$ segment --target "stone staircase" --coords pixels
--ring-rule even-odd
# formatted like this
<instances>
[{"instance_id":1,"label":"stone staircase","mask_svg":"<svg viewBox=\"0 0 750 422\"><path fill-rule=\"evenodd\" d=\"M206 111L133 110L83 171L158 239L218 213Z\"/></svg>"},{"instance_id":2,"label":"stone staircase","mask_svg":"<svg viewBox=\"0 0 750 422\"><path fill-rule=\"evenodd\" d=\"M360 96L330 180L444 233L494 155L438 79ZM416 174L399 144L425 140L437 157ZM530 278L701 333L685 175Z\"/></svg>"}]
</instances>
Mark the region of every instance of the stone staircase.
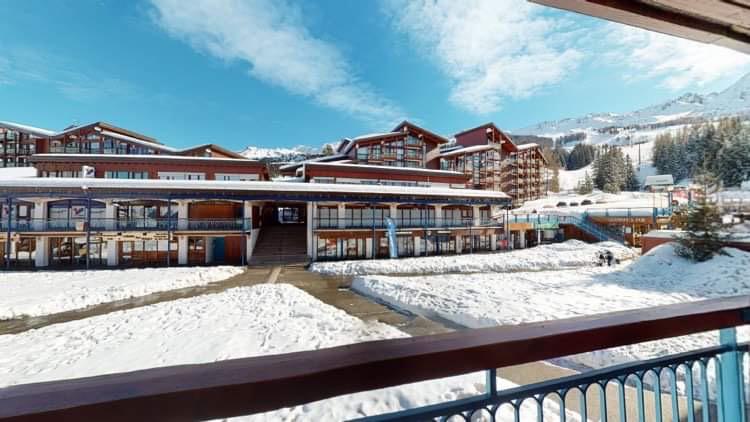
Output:
<instances>
[{"instance_id":1,"label":"stone staircase","mask_svg":"<svg viewBox=\"0 0 750 422\"><path fill-rule=\"evenodd\" d=\"M307 255L306 232L306 224L286 224L284 225L272 225L261 228L260 233L251 257L248 265L255 266L283 265L294 264L308 264L311 258Z\"/></svg>"}]
</instances>

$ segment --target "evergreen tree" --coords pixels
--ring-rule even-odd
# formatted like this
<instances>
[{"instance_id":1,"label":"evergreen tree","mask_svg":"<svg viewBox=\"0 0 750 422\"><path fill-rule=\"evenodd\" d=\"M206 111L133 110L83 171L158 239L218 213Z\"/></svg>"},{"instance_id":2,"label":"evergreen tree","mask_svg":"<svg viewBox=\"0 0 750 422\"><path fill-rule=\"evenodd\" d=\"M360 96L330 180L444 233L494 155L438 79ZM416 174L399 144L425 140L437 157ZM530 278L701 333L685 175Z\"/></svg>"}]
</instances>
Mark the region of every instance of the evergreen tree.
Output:
<instances>
[{"instance_id":1,"label":"evergreen tree","mask_svg":"<svg viewBox=\"0 0 750 422\"><path fill-rule=\"evenodd\" d=\"M594 146L587 144L579 143L574 147L569 156L567 162L567 170L576 170L589 165L595 159L596 149Z\"/></svg>"},{"instance_id":2,"label":"evergreen tree","mask_svg":"<svg viewBox=\"0 0 750 422\"><path fill-rule=\"evenodd\" d=\"M688 211L685 226L685 233L678 238L678 244L676 250L676 254L694 261L701 262L710 259L715 255L721 253L722 243L722 238L720 231L722 227L721 216L718 207L709 201L709 195L716 191L717 178L709 173L702 173L695 176L695 181L701 185L701 193L695 204Z\"/></svg>"},{"instance_id":3,"label":"evergreen tree","mask_svg":"<svg viewBox=\"0 0 750 422\"><path fill-rule=\"evenodd\" d=\"M617 193L626 187L626 178L627 174L626 163L621 149L616 147L604 146L593 163L594 175L593 181L596 188L609 192Z\"/></svg>"},{"instance_id":4,"label":"evergreen tree","mask_svg":"<svg viewBox=\"0 0 750 422\"><path fill-rule=\"evenodd\" d=\"M579 182L577 186L576 191L579 195L583 195L592 194L594 187L594 183L588 172L585 172L585 176L583 180Z\"/></svg>"},{"instance_id":5,"label":"evergreen tree","mask_svg":"<svg viewBox=\"0 0 750 422\"><path fill-rule=\"evenodd\" d=\"M629 191L636 191L640 190L640 184L637 178L633 163L629 155L626 155L625 172L626 170L625 179L625 184L622 190Z\"/></svg>"},{"instance_id":6,"label":"evergreen tree","mask_svg":"<svg viewBox=\"0 0 750 422\"><path fill-rule=\"evenodd\" d=\"M750 130L744 128L738 131L727 133L726 143L721 148L718 153L715 167L716 172L725 186L738 186L744 181L750 179Z\"/></svg>"},{"instance_id":7,"label":"evergreen tree","mask_svg":"<svg viewBox=\"0 0 750 422\"><path fill-rule=\"evenodd\" d=\"M322 154L325 156L330 156L335 154L335 151L332 145L330 144L325 144L322 150Z\"/></svg>"}]
</instances>

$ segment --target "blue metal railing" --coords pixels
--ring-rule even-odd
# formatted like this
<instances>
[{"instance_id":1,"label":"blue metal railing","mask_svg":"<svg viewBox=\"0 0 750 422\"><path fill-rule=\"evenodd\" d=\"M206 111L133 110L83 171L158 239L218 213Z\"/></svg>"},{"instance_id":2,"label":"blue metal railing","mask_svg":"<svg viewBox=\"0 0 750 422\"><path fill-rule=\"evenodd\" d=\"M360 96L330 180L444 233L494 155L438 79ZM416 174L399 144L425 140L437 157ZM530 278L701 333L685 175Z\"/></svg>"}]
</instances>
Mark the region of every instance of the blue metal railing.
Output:
<instances>
[{"instance_id":1,"label":"blue metal railing","mask_svg":"<svg viewBox=\"0 0 750 422\"><path fill-rule=\"evenodd\" d=\"M568 419L586 421L590 419L605 421L614 413L618 416L617 420L660 421L665 420L710 421L731 422L746 421L746 395L748 380L743 373L743 362L748 356L750 348L747 343L736 344L736 327L720 330L721 345L678 354L614 366L556 379L503 390L497 390L497 371L493 368L486 371L485 391L483 395L401 411L357 419L359 422L449 420L504 420L512 417L515 421L525 420L530 416L539 421L557 419L564 422ZM588 414L593 396L598 403L598 414ZM522 415L523 406L530 403L535 415ZM653 407L646 405L648 395L652 399Z\"/></svg>"},{"instance_id":2,"label":"blue metal railing","mask_svg":"<svg viewBox=\"0 0 750 422\"><path fill-rule=\"evenodd\" d=\"M238 230L249 230L251 220L242 218L210 219L145 218L129 219L92 218L90 222L90 230L101 231L185 231ZM50 218L46 219L26 219L10 220L10 231L22 233L32 232L87 232L86 220L82 219L61 219ZM8 231L8 221L3 219L0 223L0 232Z\"/></svg>"},{"instance_id":3,"label":"blue metal railing","mask_svg":"<svg viewBox=\"0 0 750 422\"><path fill-rule=\"evenodd\" d=\"M567 215L562 215L558 217L561 224L571 224L576 226L593 236L600 241L612 241L620 243L624 243L624 234L611 230L593 222L588 219Z\"/></svg>"},{"instance_id":4,"label":"blue metal railing","mask_svg":"<svg viewBox=\"0 0 750 422\"><path fill-rule=\"evenodd\" d=\"M443 228L458 228L481 227L501 227L502 223L494 220L485 218L480 220L475 224L473 218L465 219L433 219L406 218L402 219L393 219L398 229ZM317 229L370 229L374 228L378 229L382 229L386 228L385 220L378 219L374 220L365 218L361 219L343 219L327 218L325 219L316 219L314 226Z\"/></svg>"}]
</instances>

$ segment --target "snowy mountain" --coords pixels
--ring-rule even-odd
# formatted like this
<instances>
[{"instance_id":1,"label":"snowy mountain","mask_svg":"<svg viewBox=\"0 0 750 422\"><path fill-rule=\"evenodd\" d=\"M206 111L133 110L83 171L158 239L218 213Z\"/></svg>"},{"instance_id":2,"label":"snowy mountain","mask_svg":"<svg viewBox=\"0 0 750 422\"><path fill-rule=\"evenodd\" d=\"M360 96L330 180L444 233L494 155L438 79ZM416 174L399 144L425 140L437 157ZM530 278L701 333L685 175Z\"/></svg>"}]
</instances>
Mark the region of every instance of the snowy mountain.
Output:
<instances>
[{"instance_id":1,"label":"snowy mountain","mask_svg":"<svg viewBox=\"0 0 750 422\"><path fill-rule=\"evenodd\" d=\"M619 114L615 113L594 113L579 117L544 122L512 131L512 133L543 136L554 138L578 132L590 132L605 128L624 128L651 129L688 123L694 120L737 115L750 116L750 74L747 74L728 88L718 93L705 94L687 93L669 101L631 112Z\"/></svg>"},{"instance_id":2,"label":"snowy mountain","mask_svg":"<svg viewBox=\"0 0 750 422\"><path fill-rule=\"evenodd\" d=\"M238 153L250 159L251 159L275 162L278 161L301 161L321 154L321 149L308 146L301 145L290 148L267 148L252 146L247 147Z\"/></svg>"}]
</instances>

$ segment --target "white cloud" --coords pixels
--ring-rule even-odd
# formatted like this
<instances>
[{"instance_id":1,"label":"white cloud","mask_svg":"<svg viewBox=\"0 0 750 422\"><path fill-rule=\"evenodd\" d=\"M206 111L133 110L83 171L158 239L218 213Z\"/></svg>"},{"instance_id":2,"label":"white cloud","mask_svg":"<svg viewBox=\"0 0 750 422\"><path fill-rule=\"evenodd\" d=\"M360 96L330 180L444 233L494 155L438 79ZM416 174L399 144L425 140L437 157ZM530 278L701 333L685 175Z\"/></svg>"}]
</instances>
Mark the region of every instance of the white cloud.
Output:
<instances>
[{"instance_id":1,"label":"white cloud","mask_svg":"<svg viewBox=\"0 0 750 422\"><path fill-rule=\"evenodd\" d=\"M662 86L675 91L702 86L720 79L735 79L750 70L750 56L736 51L721 47L692 41L619 24L609 23L603 28L606 32L605 45L611 49L603 56L609 64L616 66L625 65L628 69L625 75L626 79L652 78L659 79Z\"/></svg>"},{"instance_id":2,"label":"white cloud","mask_svg":"<svg viewBox=\"0 0 750 422\"><path fill-rule=\"evenodd\" d=\"M427 58L432 58L453 83L450 99L456 105L477 113L487 113L499 110L505 99L529 97L543 88L559 82L578 66L583 54L571 46L571 32L565 20L543 15L544 8L515 0L482 1L424 0L419 1L391 0L384 3L384 8L396 29L407 36Z\"/></svg>"},{"instance_id":3,"label":"white cloud","mask_svg":"<svg viewBox=\"0 0 750 422\"><path fill-rule=\"evenodd\" d=\"M280 87L294 94L307 97L324 106L344 112L374 124L390 124L402 117L398 107L355 76L350 64L334 44L315 37L305 28L301 11L282 0L152 0L154 7L154 18L159 25L174 37L185 40L196 49L227 61L240 61L250 65L249 74L260 80Z\"/></svg>"}]
</instances>

